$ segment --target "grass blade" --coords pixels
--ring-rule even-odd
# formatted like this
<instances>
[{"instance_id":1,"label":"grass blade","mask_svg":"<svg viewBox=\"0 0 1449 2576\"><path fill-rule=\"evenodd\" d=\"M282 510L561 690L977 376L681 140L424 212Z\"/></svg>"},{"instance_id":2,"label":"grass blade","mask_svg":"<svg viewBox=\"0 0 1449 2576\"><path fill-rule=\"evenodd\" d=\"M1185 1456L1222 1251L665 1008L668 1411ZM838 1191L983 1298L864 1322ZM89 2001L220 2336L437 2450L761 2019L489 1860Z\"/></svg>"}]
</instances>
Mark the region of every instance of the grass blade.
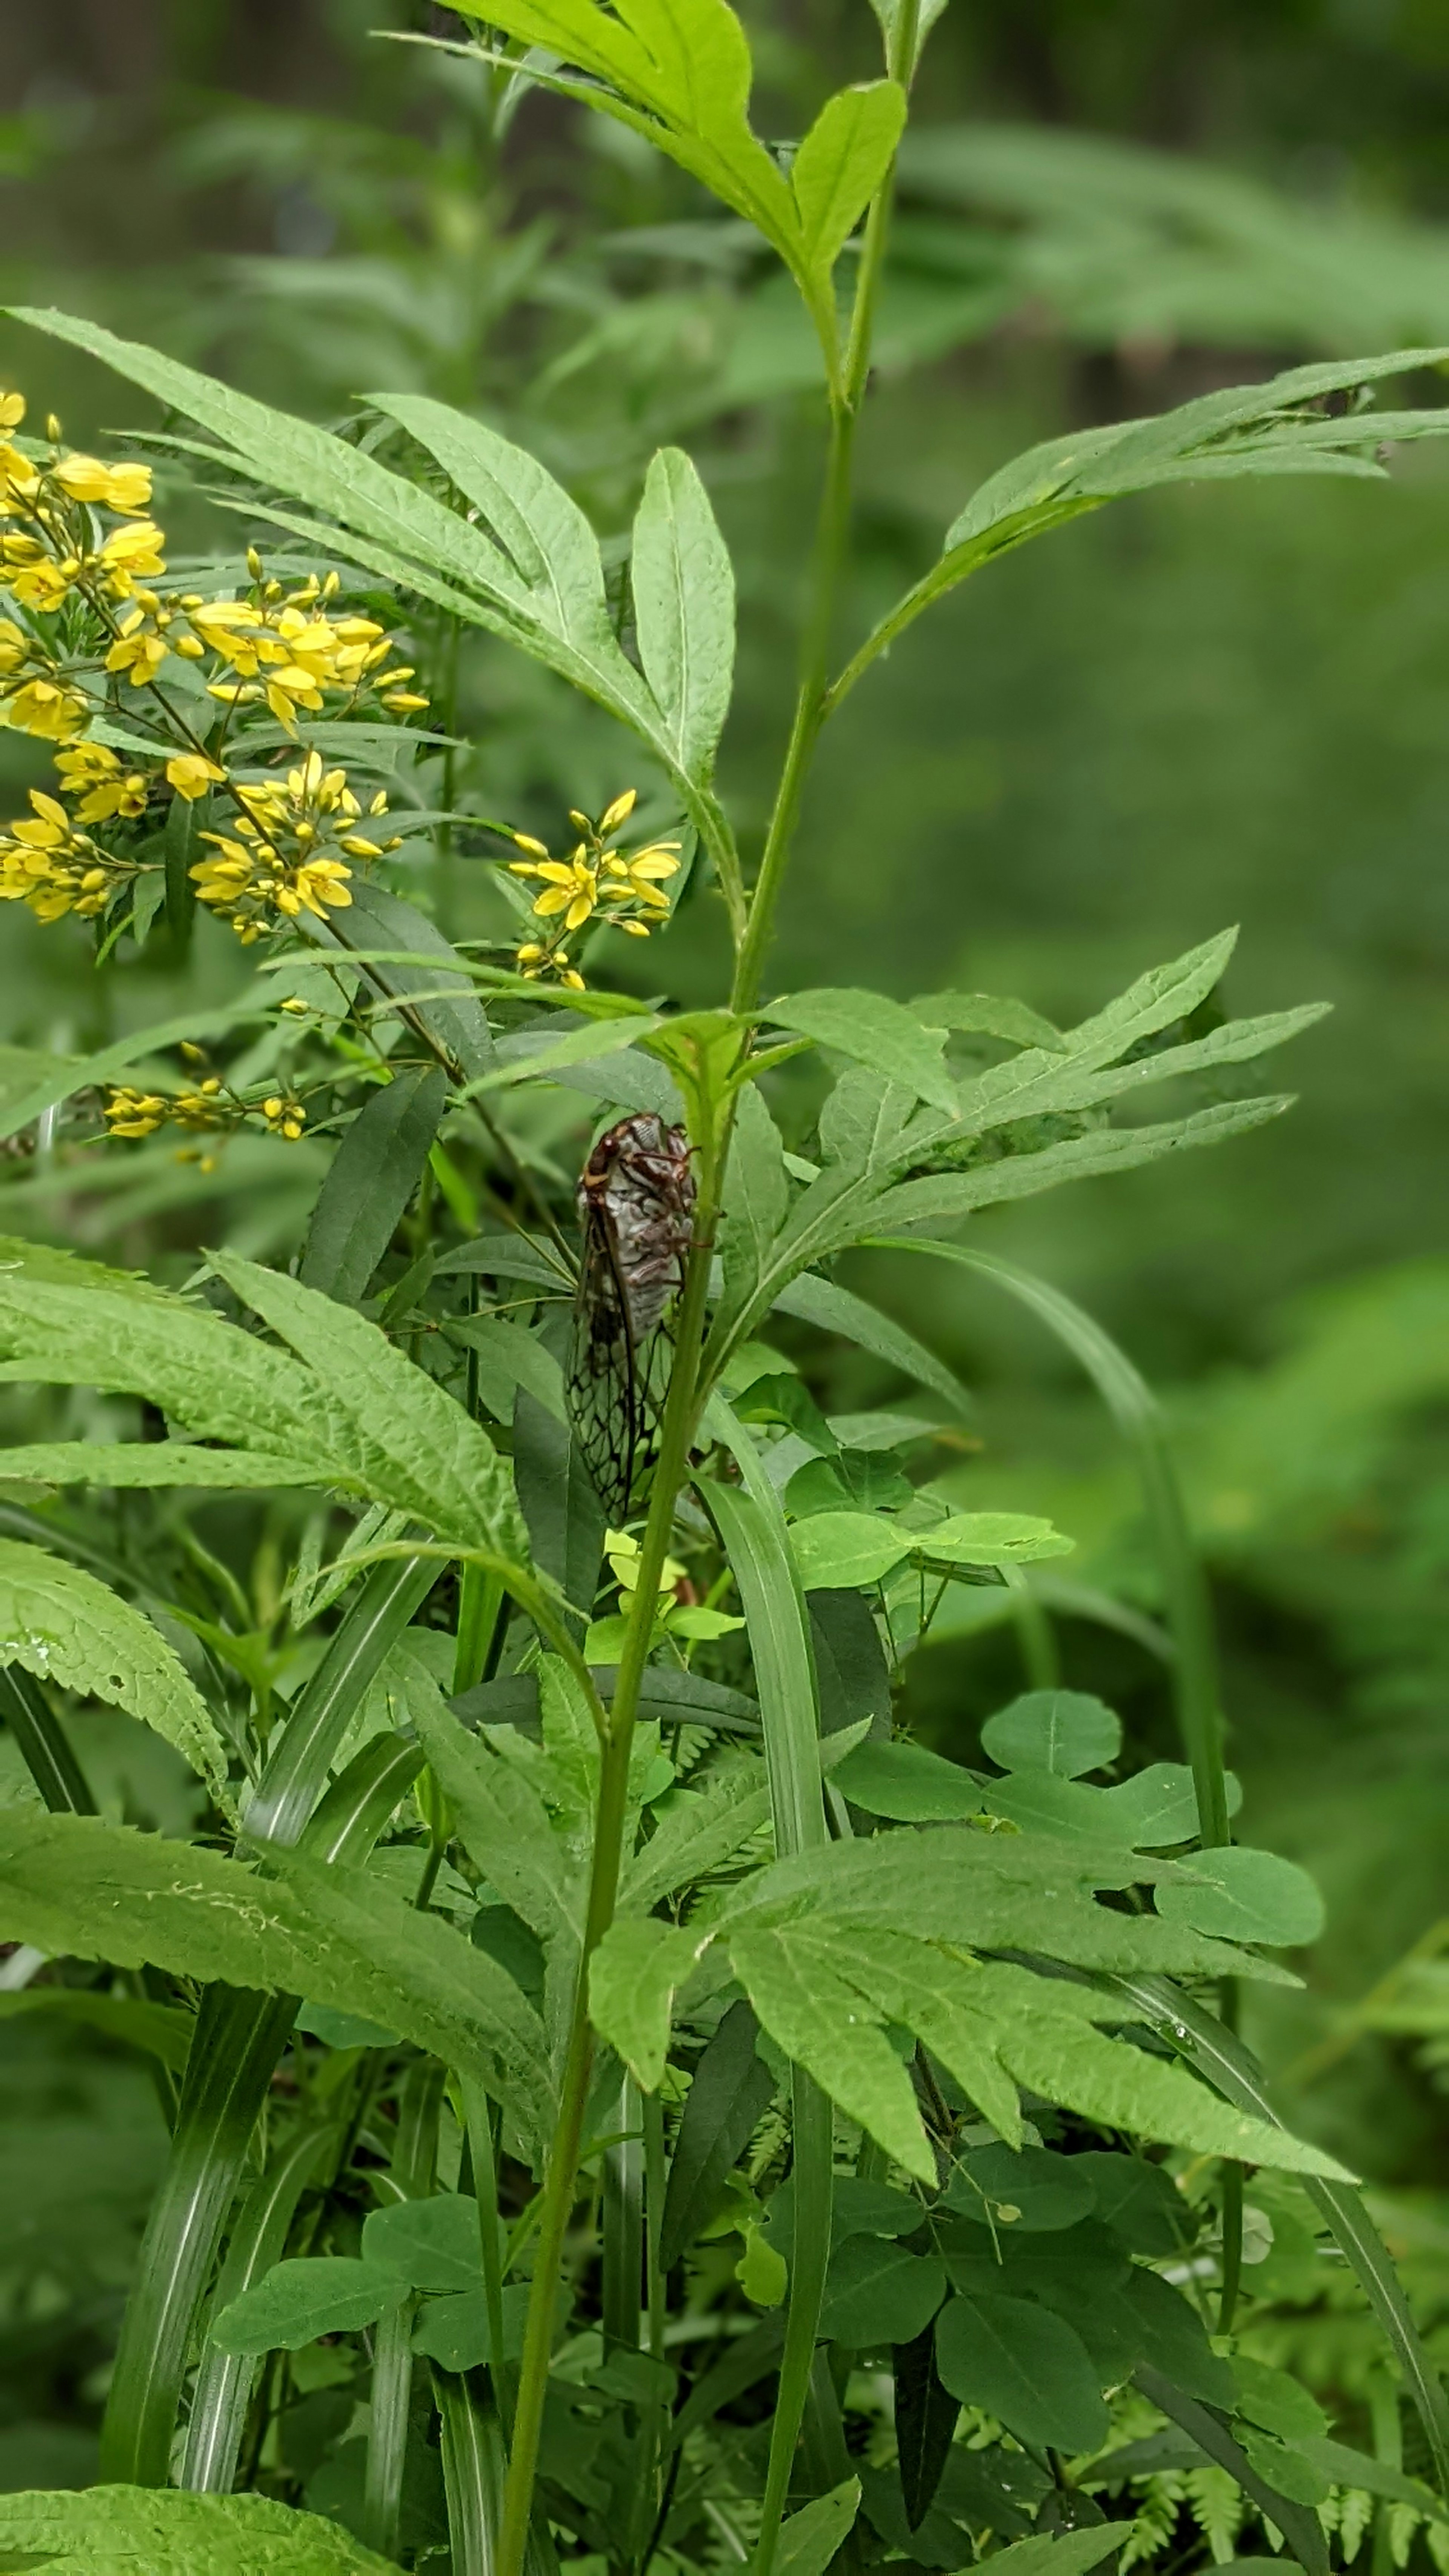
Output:
<instances>
[{"instance_id":1,"label":"grass blade","mask_svg":"<svg viewBox=\"0 0 1449 2576\"><path fill-rule=\"evenodd\" d=\"M499 2419L479 2386L479 2374L452 2374L433 2365L432 2382L441 2422L441 2443L453 2576L491 2576L504 2476L504 2456Z\"/></svg>"},{"instance_id":2,"label":"grass blade","mask_svg":"<svg viewBox=\"0 0 1449 2576\"><path fill-rule=\"evenodd\" d=\"M435 1560L397 1559L376 1567L331 1641L320 1665L299 1694L285 1729L243 1818L244 1830L251 1840L295 1844L321 1790L334 1754L368 1685L438 1578L440 1568Z\"/></svg>"},{"instance_id":3,"label":"grass blade","mask_svg":"<svg viewBox=\"0 0 1449 2576\"><path fill-rule=\"evenodd\" d=\"M0 1713L8 1724L44 1803L51 1812L94 1816L98 1811L78 1760L38 1681L21 1667L13 1665L0 1668Z\"/></svg>"},{"instance_id":4,"label":"grass blade","mask_svg":"<svg viewBox=\"0 0 1449 2576\"><path fill-rule=\"evenodd\" d=\"M330 2124L302 2130L278 2155L244 2201L216 2287L212 2313L217 2313L250 2286L282 2256L295 2210L323 2151L336 2134ZM196 2381L180 2485L192 2492L231 2493L258 2357L231 2353L206 2345Z\"/></svg>"},{"instance_id":5,"label":"grass blade","mask_svg":"<svg viewBox=\"0 0 1449 2576\"><path fill-rule=\"evenodd\" d=\"M779 1501L746 1430L716 1396L709 1423L727 1442L739 1463L745 1491L712 1484L703 1489L735 1574L748 1627L761 1713L777 1852L782 1858L828 1841L819 1759L818 1702L808 1617ZM750 2576L770 2576L807 2402L830 2251L833 2192L833 2113L828 2099L811 2077L798 2067L792 2069L793 2156L796 2227L788 2309L759 2538Z\"/></svg>"},{"instance_id":6,"label":"grass blade","mask_svg":"<svg viewBox=\"0 0 1449 2576\"><path fill-rule=\"evenodd\" d=\"M100 2474L106 2482L158 2487L169 2484L171 2444L195 2310L205 2285L267 2087L295 2016L297 2000L216 1985L206 1991L193 2038L168 2168L150 2215L122 2328L101 2440Z\"/></svg>"}]
</instances>

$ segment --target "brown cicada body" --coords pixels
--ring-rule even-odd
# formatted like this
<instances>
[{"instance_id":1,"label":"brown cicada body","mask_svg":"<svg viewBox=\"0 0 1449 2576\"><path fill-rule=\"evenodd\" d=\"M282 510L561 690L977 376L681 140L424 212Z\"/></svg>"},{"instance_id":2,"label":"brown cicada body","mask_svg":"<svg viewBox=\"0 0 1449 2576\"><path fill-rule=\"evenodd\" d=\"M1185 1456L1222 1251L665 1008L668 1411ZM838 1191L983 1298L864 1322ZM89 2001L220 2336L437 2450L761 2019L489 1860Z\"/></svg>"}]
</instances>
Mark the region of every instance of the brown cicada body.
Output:
<instances>
[{"instance_id":1,"label":"brown cicada body","mask_svg":"<svg viewBox=\"0 0 1449 2576\"><path fill-rule=\"evenodd\" d=\"M567 1383L569 1413L588 1474L614 1524L625 1521L657 1452L659 1427L672 1361L669 1313L680 1286L692 1231L695 1185L686 1133L650 1111L629 1116L607 1131L594 1146L578 1184L577 1199L584 1239Z\"/></svg>"}]
</instances>

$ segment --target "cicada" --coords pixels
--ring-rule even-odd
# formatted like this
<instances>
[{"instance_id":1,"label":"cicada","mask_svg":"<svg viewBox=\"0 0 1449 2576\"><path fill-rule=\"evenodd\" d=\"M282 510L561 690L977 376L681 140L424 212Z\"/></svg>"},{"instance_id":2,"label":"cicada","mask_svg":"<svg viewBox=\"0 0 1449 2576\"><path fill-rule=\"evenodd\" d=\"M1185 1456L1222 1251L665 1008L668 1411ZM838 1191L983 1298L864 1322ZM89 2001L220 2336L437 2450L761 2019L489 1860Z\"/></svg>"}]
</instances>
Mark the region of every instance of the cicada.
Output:
<instances>
[{"instance_id":1,"label":"cicada","mask_svg":"<svg viewBox=\"0 0 1449 2576\"><path fill-rule=\"evenodd\" d=\"M587 1472L613 1523L626 1520L642 1479L655 1460L672 1359L669 1313L680 1286L691 1237L696 1190L686 1132L648 1111L622 1119L597 1141L580 1177L576 1196L584 1237L567 1380L569 1414Z\"/></svg>"}]
</instances>

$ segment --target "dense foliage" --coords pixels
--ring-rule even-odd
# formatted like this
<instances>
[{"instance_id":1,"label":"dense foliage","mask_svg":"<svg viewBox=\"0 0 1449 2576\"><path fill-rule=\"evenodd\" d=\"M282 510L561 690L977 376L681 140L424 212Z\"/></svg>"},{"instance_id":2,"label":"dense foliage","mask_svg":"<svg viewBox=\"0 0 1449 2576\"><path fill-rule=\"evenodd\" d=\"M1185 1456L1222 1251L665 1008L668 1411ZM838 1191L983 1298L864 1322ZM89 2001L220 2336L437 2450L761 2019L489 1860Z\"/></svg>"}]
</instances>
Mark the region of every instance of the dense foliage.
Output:
<instances>
[{"instance_id":1,"label":"dense foliage","mask_svg":"<svg viewBox=\"0 0 1449 2576\"><path fill-rule=\"evenodd\" d=\"M749 57L728 10L672 0L648 47L585 0L557 19L522 1L447 54L500 140L525 82L509 56L660 148L760 231L800 296L802 339L767 282L775 389L821 381L830 440L793 729L757 861L713 770L730 703L737 585L709 491L662 415L597 420L590 517L531 448L406 381L323 432L89 322L19 315L152 395L164 424L93 456L6 396L0 692L44 768L0 847L1 893L90 965L89 1053L66 1034L6 1054L5 1123L21 1154L0 1301L14 1440L6 1459L8 1789L0 1877L16 2067L36 2084L17 2328L94 2378L136 2220L146 2215L90 2496L15 2494L0 2534L47 2564L361 2565L860 2566L1010 2552L1037 2568L1286 2547L1304 2566L1444 2550L1445 2399L1376 2228L1334 2157L1281 2125L1236 2022L1323 1924L1304 1872L1235 1836L1207 1594L1157 1411L1135 1371L1079 1307L955 1227L966 1216L1249 1130L1282 1109L1232 1072L1315 1021L1316 1007L1230 1020L1218 998L1233 939L1211 938L1065 1028L1015 997L819 987L760 997L815 743L848 739L878 654L993 559L1131 492L1257 476L1381 473L1380 447L1444 431L1414 382L1441 350L1329 363L1032 448L958 507L934 565L837 649L856 431L865 409L914 22L886 23L887 76L829 99L791 160L764 151L745 120ZM1047 1328L1123 1436L1149 1554L1077 1575L1066 1480L970 1465L969 1400L936 1351L836 1274L871 1248L993 1290ZM1321 1495L1302 1425L1368 1443L1435 1376L1436 1286L1426 1276L1331 1313L1278 1381L1207 1408L1187 1463L1232 1544L1269 1505L1289 1602ZM680 1141L663 1324L639 1320L619 1234L573 1191L585 1157ZM1059 1676L1062 1626L1176 1713L1174 1748ZM1432 1931L1366 2003L1362 2026L1433 2039L1444 2011ZM941 1634L976 1639L981 1756L929 1706ZM11 2488L67 2484L66 2435L20 2427ZM638 990L636 940L670 932L692 1008ZM827 1392L846 1345L909 1396L848 1407ZM566 833L517 769L535 727L554 735ZM710 418L751 385L736 281ZM44 1248L57 1235L148 1261L154 1276ZM518 715L470 741L469 686ZM1132 1114L1154 1082L1181 1086L1154 1124Z\"/></svg>"}]
</instances>

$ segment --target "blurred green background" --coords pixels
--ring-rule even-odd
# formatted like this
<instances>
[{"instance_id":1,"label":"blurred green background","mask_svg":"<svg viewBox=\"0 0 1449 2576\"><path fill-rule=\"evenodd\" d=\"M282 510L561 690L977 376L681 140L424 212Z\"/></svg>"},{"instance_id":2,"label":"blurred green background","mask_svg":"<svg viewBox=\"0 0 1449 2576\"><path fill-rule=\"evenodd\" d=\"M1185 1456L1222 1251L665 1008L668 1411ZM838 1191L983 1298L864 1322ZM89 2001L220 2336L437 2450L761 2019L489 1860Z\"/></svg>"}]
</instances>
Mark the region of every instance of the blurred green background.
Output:
<instances>
[{"instance_id":1,"label":"blurred green background","mask_svg":"<svg viewBox=\"0 0 1449 2576\"><path fill-rule=\"evenodd\" d=\"M1294 2064L1449 1907L1449 1207L1444 1186L1449 964L1449 466L1431 446L1396 457L1388 482L1199 487L1121 505L989 570L911 634L848 702L811 791L773 969L777 982L1015 991L1063 1021L1232 920L1243 927L1225 998L1241 1012L1326 996L1336 1007L1284 1069L1303 1097L1292 1117L1232 1148L994 1214L979 1235L1090 1305L1165 1393L1217 1587L1245 1827L1317 1871L1331 1915L1305 1989L1260 2023L1288 2109L1372 2177L1421 2193L1421 2249L1449 2281L1443 2040L1369 2038L1295 2082ZM626 527L645 457L665 436L688 442L708 477L740 567L743 670L720 777L754 849L789 708L795 612L820 451L809 356L752 240L623 131L536 93L501 110L477 64L393 37L465 38L448 9L364 0L13 0L0 11L0 279L6 300L65 305L319 418L345 416L366 390L419 385L487 416L547 457L610 532ZM925 565L975 482L1032 440L1326 354L1449 342L1449 8L1440 0L952 0L927 49L885 308L847 614L853 634ZM1081 1541L1073 1579L1154 1607L1129 1479L1086 1390L988 1288L877 1260L874 1287L979 1389L978 1489L1052 1514ZM550 832L567 803L597 808L632 772L608 724L482 639L463 663L461 801ZM228 1231L277 1259L293 1249L318 1172L313 1149L261 1146L267 1189L83 1190L17 1165L5 1222L149 1262ZM0 942L0 1037L70 1047L177 1007L164 955L97 979L78 925L47 931L12 906ZM828 87L874 69L877 33L864 0L753 7L764 134L797 135ZM948 1640L918 1660L911 1714L930 1738L969 1755L980 1715L1018 1685L1011 1643L999 1635ZM4 324L0 372L80 440L141 415L112 379ZM1133 1638L1070 1615L1060 1629L1067 1676L1119 1698L1145 1751L1170 1752L1160 1674ZM37 2051L0 2136L0 2198L27 2191L41 2093L63 2128L95 2063ZM711 897L696 889L655 968L685 1000L713 997L723 942ZM435 896L450 928L485 917L484 874L459 857ZM204 924L189 991L213 996L239 971L227 932ZM857 1356L815 1352L837 1405L891 1391ZM1 739L0 776L11 795L42 773L32 745ZM1444 399L1427 368L1409 398Z\"/></svg>"}]
</instances>

